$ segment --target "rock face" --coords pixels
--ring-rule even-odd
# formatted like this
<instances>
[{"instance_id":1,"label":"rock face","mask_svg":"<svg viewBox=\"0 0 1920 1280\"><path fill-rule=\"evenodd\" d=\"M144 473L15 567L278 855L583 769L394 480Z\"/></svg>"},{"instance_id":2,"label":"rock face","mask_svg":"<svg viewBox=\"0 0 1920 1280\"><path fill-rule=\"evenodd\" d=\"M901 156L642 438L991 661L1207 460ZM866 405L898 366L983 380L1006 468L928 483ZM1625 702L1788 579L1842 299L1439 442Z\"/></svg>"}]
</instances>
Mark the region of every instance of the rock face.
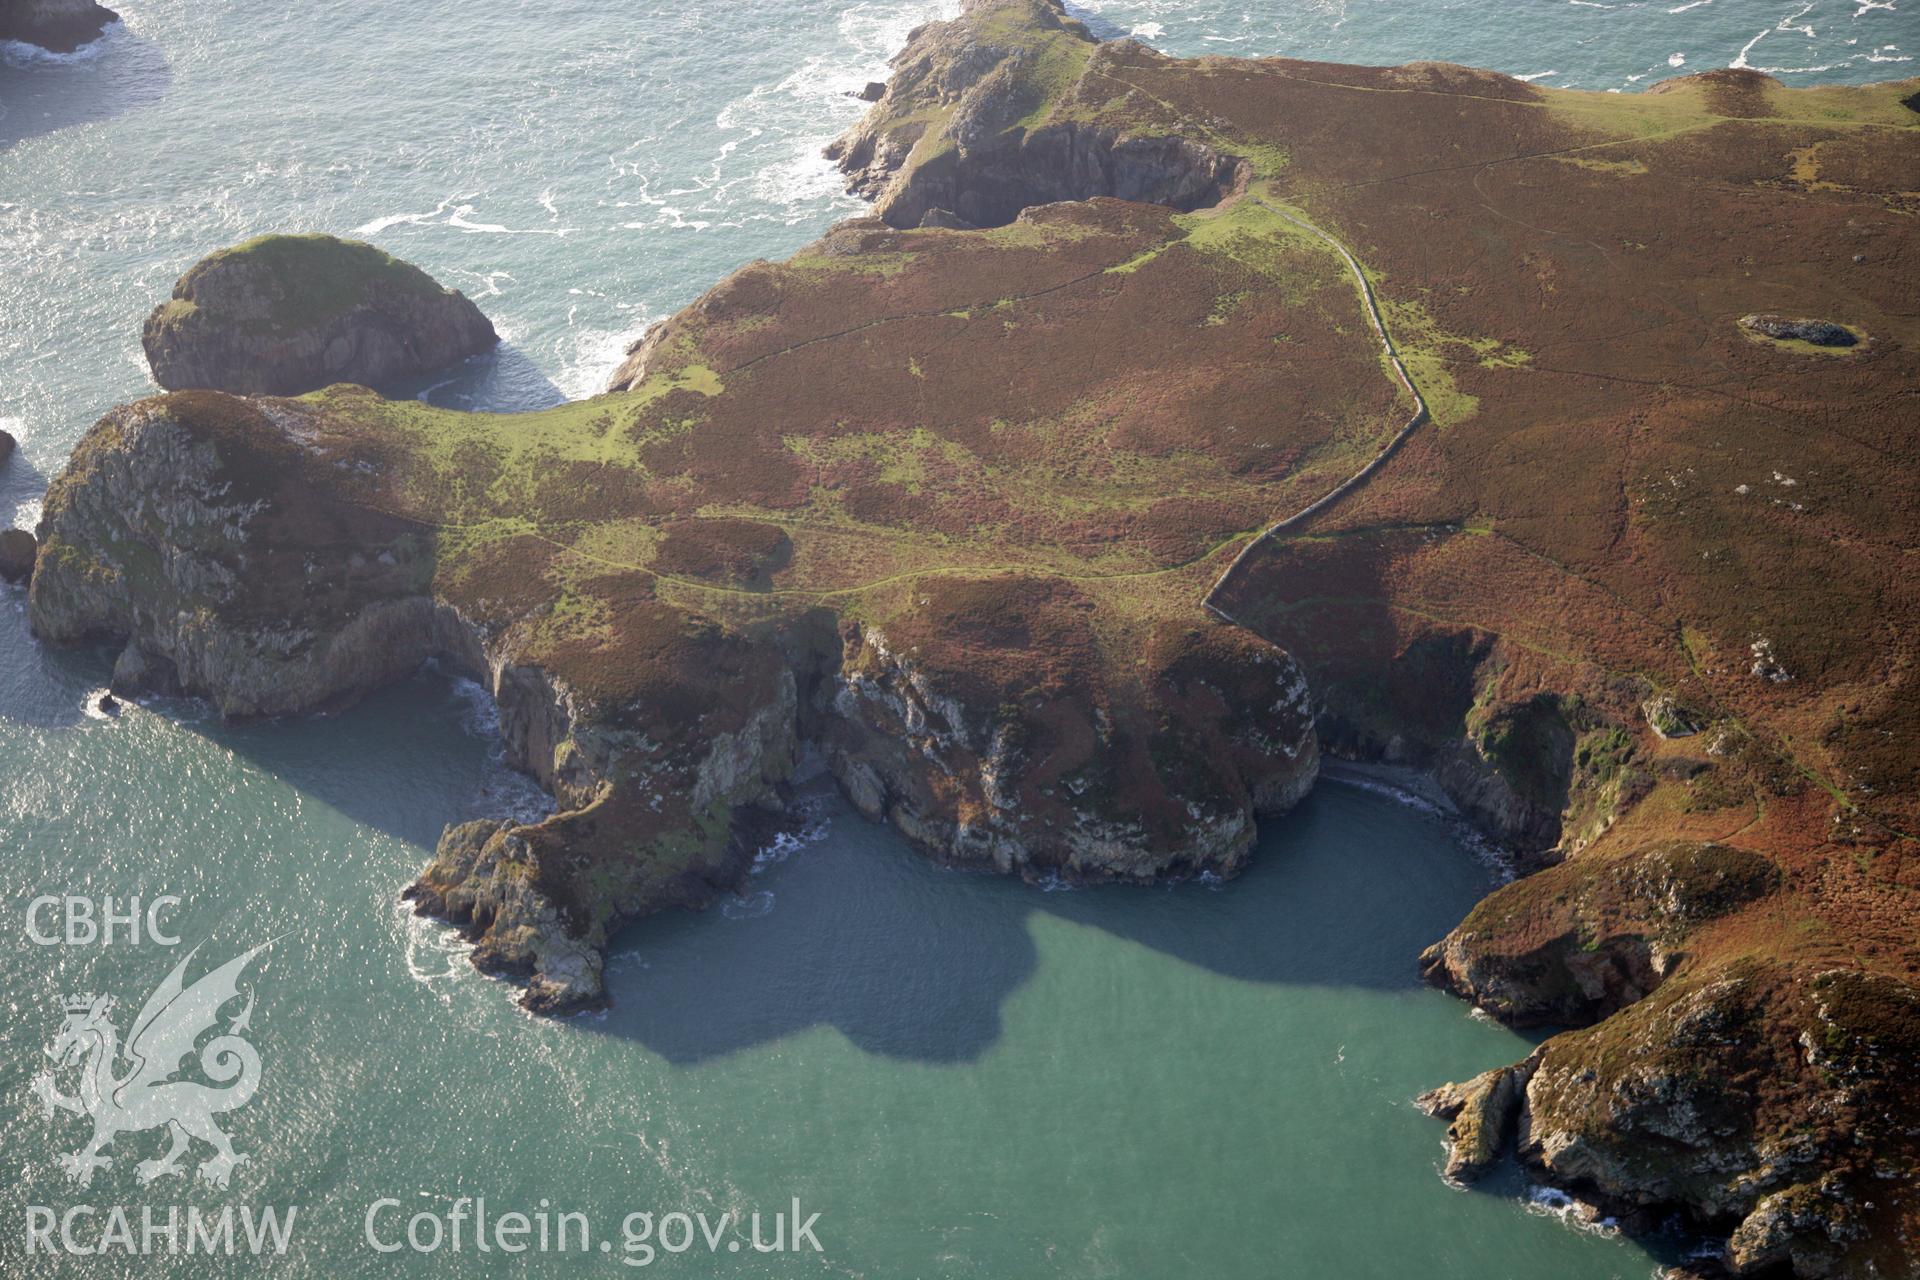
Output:
<instances>
[{"instance_id":1,"label":"rock face","mask_svg":"<svg viewBox=\"0 0 1920 1280\"><path fill-rule=\"evenodd\" d=\"M98 37L108 25L119 20L117 14L92 0L0 0L0 40L16 40L36 45L57 53L70 52Z\"/></svg>"},{"instance_id":2,"label":"rock face","mask_svg":"<svg viewBox=\"0 0 1920 1280\"><path fill-rule=\"evenodd\" d=\"M1470 1000L1511 1025L1526 1026L1585 1024L1631 1005L1657 989L1685 953L1687 936L1700 924L1736 910L1775 889L1781 880L1777 867L1761 853L1717 844L1663 842L1606 860L1573 859L1539 871L1489 894L1449 936L1424 952L1419 963L1428 979Z\"/></svg>"},{"instance_id":3,"label":"rock face","mask_svg":"<svg viewBox=\"0 0 1920 1280\"><path fill-rule=\"evenodd\" d=\"M1306 681L1291 657L1241 633L1218 629L1195 636L1183 628L1160 637L1145 656L1137 687L1108 686L1090 666L1038 694L1011 652L999 661L993 649L1026 650L1035 640L1068 669L1094 640L1073 592L1059 585L1016 580L955 584L937 613L904 621L894 630L848 625L822 736L829 766L855 805L945 860L1033 877L1144 882L1171 875L1234 874L1252 851L1255 815L1283 812L1305 795L1317 775L1318 751Z\"/></svg>"},{"instance_id":4,"label":"rock face","mask_svg":"<svg viewBox=\"0 0 1920 1280\"><path fill-rule=\"evenodd\" d=\"M1448 1156L1443 1175L1454 1182L1478 1179L1505 1153L1514 1135L1532 1065L1524 1064L1492 1069L1463 1084L1448 1083L1420 1096L1415 1103L1430 1115L1450 1121L1447 1133Z\"/></svg>"},{"instance_id":5,"label":"rock face","mask_svg":"<svg viewBox=\"0 0 1920 1280\"><path fill-rule=\"evenodd\" d=\"M1830 970L1807 979L1761 962L1741 961L1672 985L1599 1026L1553 1038L1537 1052L1523 1111L1519 1157L1559 1184L1583 1187L1620 1206L1686 1205L1701 1222L1732 1228L1726 1260L1735 1275L1769 1274L1782 1267L1802 1276L1910 1274L1911 1252L1887 1229L1886 1204L1901 1176L1898 1156L1917 1114L1911 1092L1886 1069L1896 1055L1920 1049L1920 999L1904 984L1851 970Z\"/></svg>"},{"instance_id":6,"label":"rock face","mask_svg":"<svg viewBox=\"0 0 1920 1280\"><path fill-rule=\"evenodd\" d=\"M498 340L490 321L460 292L443 288L418 269L366 244L322 235L269 235L207 256L178 280L171 299L156 308L146 322L142 341L156 382L169 390L212 389L252 395L294 395L344 381L386 390L403 381L437 372L491 348Z\"/></svg>"},{"instance_id":7,"label":"rock face","mask_svg":"<svg viewBox=\"0 0 1920 1280\"><path fill-rule=\"evenodd\" d=\"M1778 341L1799 341L1822 347L1843 348L1855 346L1860 339L1852 330L1838 323L1810 318L1792 318L1775 314L1755 314L1741 317L1739 325L1749 332Z\"/></svg>"},{"instance_id":8,"label":"rock face","mask_svg":"<svg viewBox=\"0 0 1920 1280\"><path fill-rule=\"evenodd\" d=\"M265 407L218 393L189 392L118 408L92 429L48 492L41 525L43 544L31 599L35 632L53 643L123 641L113 683L125 693L160 690L210 696L224 716L239 718L279 715L344 702L378 682L409 672L437 648L436 631L443 623L425 592L431 573L431 544L415 526L328 496L307 495L302 463L308 448L288 419Z\"/></svg>"},{"instance_id":9,"label":"rock face","mask_svg":"<svg viewBox=\"0 0 1920 1280\"><path fill-rule=\"evenodd\" d=\"M31 578L36 560L37 546L33 533L18 529L8 529L0 532L0 580L18 584L26 582Z\"/></svg>"},{"instance_id":10,"label":"rock face","mask_svg":"<svg viewBox=\"0 0 1920 1280\"><path fill-rule=\"evenodd\" d=\"M1041 123L1027 118L1045 102L1048 83L1069 74L1103 87L1103 64L1121 51L1100 46L1088 30L1048 0L968 0L959 19L918 27L892 63L893 73L871 112L826 151L849 178L849 190L874 199L879 216L892 226L988 227L1006 225L1028 206L1105 196L1156 203L1183 210L1211 205L1245 185L1245 163L1177 130L1132 132L1068 118ZM1144 47L1124 42L1136 54Z\"/></svg>"},{"instance_id":11,"label":"rock face","mask_svg":"<svg viewBox=\"0 0 1920 1280\"><path fill-rule=\"evenodd\" d=\"M1726 1260L1736 1276L1785 1266L1806 1277L1856 1273L1840 1266L1876 1254L1873 1209L1893 1165L1865 1153L1899 1147L1917 1107L1887 1066L1920 1042L1920 997L1906 983L1842 968L1809 975L1747 956L1693 961L1695 935L1781 886L1779 870L1758 853L1721 846L1668 843L1593 868L1575 859L1498 890L1422 961L1429 975L1510 1023L1586 1026L1548 1039L1527 1062L1422 1097L1429 1112L1451 1119L1449 1176L1473 1176L1498 1150L1497 1132L1517 1131L1517 1156L1544 1178L1624 1211L1683 1205L1699 1224L1732 1233Z\"/></svg>"}]
</instances>

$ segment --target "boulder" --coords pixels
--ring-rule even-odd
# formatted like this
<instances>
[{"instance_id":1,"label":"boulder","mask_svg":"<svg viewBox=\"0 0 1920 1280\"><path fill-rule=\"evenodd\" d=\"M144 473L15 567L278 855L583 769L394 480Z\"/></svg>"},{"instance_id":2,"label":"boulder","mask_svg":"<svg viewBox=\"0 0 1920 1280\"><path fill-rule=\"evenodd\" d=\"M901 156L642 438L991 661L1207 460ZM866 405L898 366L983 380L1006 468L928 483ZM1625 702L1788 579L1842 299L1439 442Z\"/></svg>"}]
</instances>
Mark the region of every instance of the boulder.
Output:
<instances>
[{"instance_id":1,"label":"boulder","mask_svg":"<svg viewBox=\"0 0 1920 1280\"><path fill-rule=\"evenodd\" d=\"M32 574L37 555L37 545L33 534L20 529L9 529L0 533L0 579L16 584L28 581Z\"/></svg>"},{"instance_id":2,"label":"boulder","mask_svg":"<svg viewBox=\"0 0 1920 1280\"><path fill-rule=\"evenodd\" d=\"M98 37L107 26L119 20L115 12L91 0L0 0L0 40L18 40L58 53L68 53Z\"/></svg>"},{"instance_id":3,"label":"boulder","mask_svg":"<svg viewBox=\"0 0 1920 1280\"><path fill-rule=\"evenodd\" d=\"M4 466L10 460L17 448L17 443L14 437L4 430L0 430L0 466Z\"/></svg>"},{"instance_id":4,"label":"boulder","mask_svg":"<svg viewBox=\"0 0 1920 1280\"><path fill-rule=\"evenodd\" d=\"M336 383L358 383L382 391L447 368L494 346L498 338L489 320L460 292L442 287L423 271L368 244L322 235L267 235L209 255L179 279L169 300L150 313L142 340L156 382L169 390L206 389L249 395L296 395Z\"/></svg>"}]
</instances>

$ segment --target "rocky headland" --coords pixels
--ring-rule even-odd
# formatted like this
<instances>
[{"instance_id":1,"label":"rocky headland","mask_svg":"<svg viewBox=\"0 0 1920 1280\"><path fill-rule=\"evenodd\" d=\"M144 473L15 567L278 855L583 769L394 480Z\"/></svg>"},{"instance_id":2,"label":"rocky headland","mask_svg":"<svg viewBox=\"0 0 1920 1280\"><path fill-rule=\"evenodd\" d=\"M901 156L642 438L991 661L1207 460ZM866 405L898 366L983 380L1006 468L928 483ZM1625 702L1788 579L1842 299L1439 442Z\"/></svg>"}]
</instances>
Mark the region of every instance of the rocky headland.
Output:
<instances>
[{"instance_id":1,"label":"rocky headland","mask_svg":"<svg viewBox=\"0 0 1920 1280\"><path fill-rule=\"evenodd\" d=\"M1419 770L1528 869L1420 958L1428 977L1508 1022L1558 1030L1524 1061L1430 1094L1461 1179L1512 1153L1539 1177L1643 1222L1676 1212L1724 1238L1733 1275L1912 1276L1920 1222L1920 1120L1907 1079L1920 1061L1920 726L1910 548L1920 477L1906 389L1920 379L1910 181L1920 154L1917 84L1788 90L1756 72L1710 72L1632 96L1555 91L1469 68L1167 58L1131 41L1098 44L1052 0L974 0L957 20L917 29L868 116L833 152L875 207L783 263L750 263L637 343L608 395L527 415L465 414L339 386L291 399L180 391L115 409L93 428L47 496L30 612L41 637L118 646L114 688L204 695L229 717L280 715L351 701L434 656L492 691L510 756L553 794L550 818L454 825L408 895L468 931L478 964L525 978L529 1006L558 1013L602 999L600 946L649 911L702 904L737 881L809 749L856 803L938 859L1038 878L1143 880L1244 866L1256 823L1311 787L1322 752ZM1741 316L1820 316L1874 338L1834 360L1747 336Z\"/></svg>"},{"instance_id":2,"label":"rocky headland","mask_svg":"<svg viewBox=\"0 0 1920 1280\"><path fill-rule=\"evenodd\" d=\"M498 339L488 319L460 292L442 287L421 270L365 243L321 235L266 235L208 255L176 282L171 298L156 307L145 324L141 340L156 383L169 390L206 389L249 395L296 395L338 383L354 383L384 390L444 370L493 347Z\"/></svg>"},{"instance_id":3,"label":"rocky headland","mask_svg":"<svg viewBox=\"0 0 1920 1280\"><path fill-rule=\"evenodd\" d=\"M32 44L56 53L69 53L97 38L107 26L119 20L116 13L92 0L0 0L0 40L14 40Z\"/></svg>"}]
</instances>

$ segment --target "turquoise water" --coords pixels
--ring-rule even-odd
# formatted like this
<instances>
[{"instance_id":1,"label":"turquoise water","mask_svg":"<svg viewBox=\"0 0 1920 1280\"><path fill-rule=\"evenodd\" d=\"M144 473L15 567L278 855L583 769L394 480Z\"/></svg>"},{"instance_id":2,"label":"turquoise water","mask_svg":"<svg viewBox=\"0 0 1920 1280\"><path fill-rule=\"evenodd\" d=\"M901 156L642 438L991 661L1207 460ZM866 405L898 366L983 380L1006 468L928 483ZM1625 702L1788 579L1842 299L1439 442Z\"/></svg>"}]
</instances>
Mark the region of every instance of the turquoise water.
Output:
<instances>
[{"instance_id":1,"label":"turquoise water","mask_svg":"<svg viewBox=\"0 0 1920 1280\"><path fill-rule=\"evenodd\" d=\"M610 963L611 1013L557 1024L524 1017L507 989L472 972L447 934L400 911L395 899L447 820L538 804L528 785L500 767L483 705L432 674L341 716L232 729L189 704L134 708L111 720L81 710L107 673L103 654L44 652L28 638L21 593L0 593L0 842L11 975L0 1030L0 1276L53 1273L23 1250L26 1205L300 1205L285 1275L619 1273L625 1213L817 1211L822 1254L657 1253L653 1266L681 1274L906 1277L1641 1277L1654 1265L1642 1247L1558 1222L1510 1183L1462 1193L1437 1179L1439 1127L1408 1105L1417 1090L1522 1056L1527 1043L1413 981L1411 958L1491 886L1491 874L1436 820L1351 786L1329 785L1264 836L1257 870L1232 886L1056 893L933 869L821 792L807 841L764 864L738 902L634 929ZM508 340L500 353L425 391L443 402L523 408L595 390L632 337L748 258L786 254L855 209L816 152L861 110L847 97L936 5L690 2L648 11L578 2L255 5L126 3L127 25L71 60L0 50L0 422L23 446L0 480L0 516L31 524L43 487L97 413L148 389L138 323L184 267L209 249L262 231L320 229L369 237L477 296ZM1593 87L1633 88L1683 65L1819 66L1784 78L1861 80L1903 74L1914 21L1892 3L1557 4L1378 3L1241 5L1106 0L1084 11L1103 31L1136 31L1174 52L1278 53L1366 61L1442 56ZM227 1122L247 1162L225 1192L182 1181L140 1188L128 1166L159 1151L158 1135L129 1136L83 1198L52 1163L85 1136L76 1118L45 1119L29 1088L70 992L114 993L121 1027L180 954L161 946L40 947L25 935L28 902L42 894L183 899L167 921L207 967L266 939L250 1036L267 1066L259 1097ZM472 1194L501 1211L581 1210L614 1251L580 1256L376 1253L363 1238L366 1207L393 1198L381 1237ZM259 1260L64 1259L60 1275L257 1275Z\"/></svg>"}]
</instances>

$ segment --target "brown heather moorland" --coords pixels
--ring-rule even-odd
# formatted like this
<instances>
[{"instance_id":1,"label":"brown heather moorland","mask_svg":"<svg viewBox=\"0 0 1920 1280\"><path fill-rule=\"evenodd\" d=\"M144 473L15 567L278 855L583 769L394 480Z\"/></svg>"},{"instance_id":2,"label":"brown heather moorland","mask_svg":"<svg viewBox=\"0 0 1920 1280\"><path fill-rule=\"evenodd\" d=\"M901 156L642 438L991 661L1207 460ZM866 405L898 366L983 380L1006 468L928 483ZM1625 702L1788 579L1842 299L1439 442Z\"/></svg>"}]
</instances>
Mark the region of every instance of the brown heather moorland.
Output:
<instances>
[{"instance_id":1,"label":"brown heather moorland","mask_svg":"<svg viewBox=\"0 0 1920 1280\"><path fill-rule=\"evenodd\" d=\"M833 153L876 207L786 262L749 264L638 344L610 394L531 415L460 414L340 386L292 401L162 396L104 418L51 493L32 605L41 635L125 641L124 679L211 695L228 714L273 714L346 698L431 653L480 672L500 700L511 754L555 792L554 818L452 828L414 894L475 934L480 962L530 977L530 1004L561 1010L599 997L599 946L618 925L665 905L698 905L741 871L740 822L778 802L802 742L816 743L853 801L943 859L1032 875L1136 879L1243 865L1254 818L1296 800L1322 752L1420 769L1532 871L1492 895L1420 961L1430 977L1514 1024L1560 1027L1500 1088L1469 1089L1456 1136L1508 1134L1533 1172L1646 1224L1677 1208L1727 1238L1730 1273L1911 1277L1920 1225L1920 705L1915 686L1920 614L1920 97L1916 83L1790 90L1756 72L1712 71L1627 96L1550 90L1469 68L1167 58L1130 41L1098 45L1049 0L974 0L960 19L916 31L882 99ZM1371 325L1373 306L1430 413L1383 465L1328 510L1244 547L1372 462L1415 412ZM1758 313L1833 322L1859 336L1850 348L1766 337L1739 323ZM161 496L130 515L113 495L146 483Z\"/></svg>"}]
</instances>

